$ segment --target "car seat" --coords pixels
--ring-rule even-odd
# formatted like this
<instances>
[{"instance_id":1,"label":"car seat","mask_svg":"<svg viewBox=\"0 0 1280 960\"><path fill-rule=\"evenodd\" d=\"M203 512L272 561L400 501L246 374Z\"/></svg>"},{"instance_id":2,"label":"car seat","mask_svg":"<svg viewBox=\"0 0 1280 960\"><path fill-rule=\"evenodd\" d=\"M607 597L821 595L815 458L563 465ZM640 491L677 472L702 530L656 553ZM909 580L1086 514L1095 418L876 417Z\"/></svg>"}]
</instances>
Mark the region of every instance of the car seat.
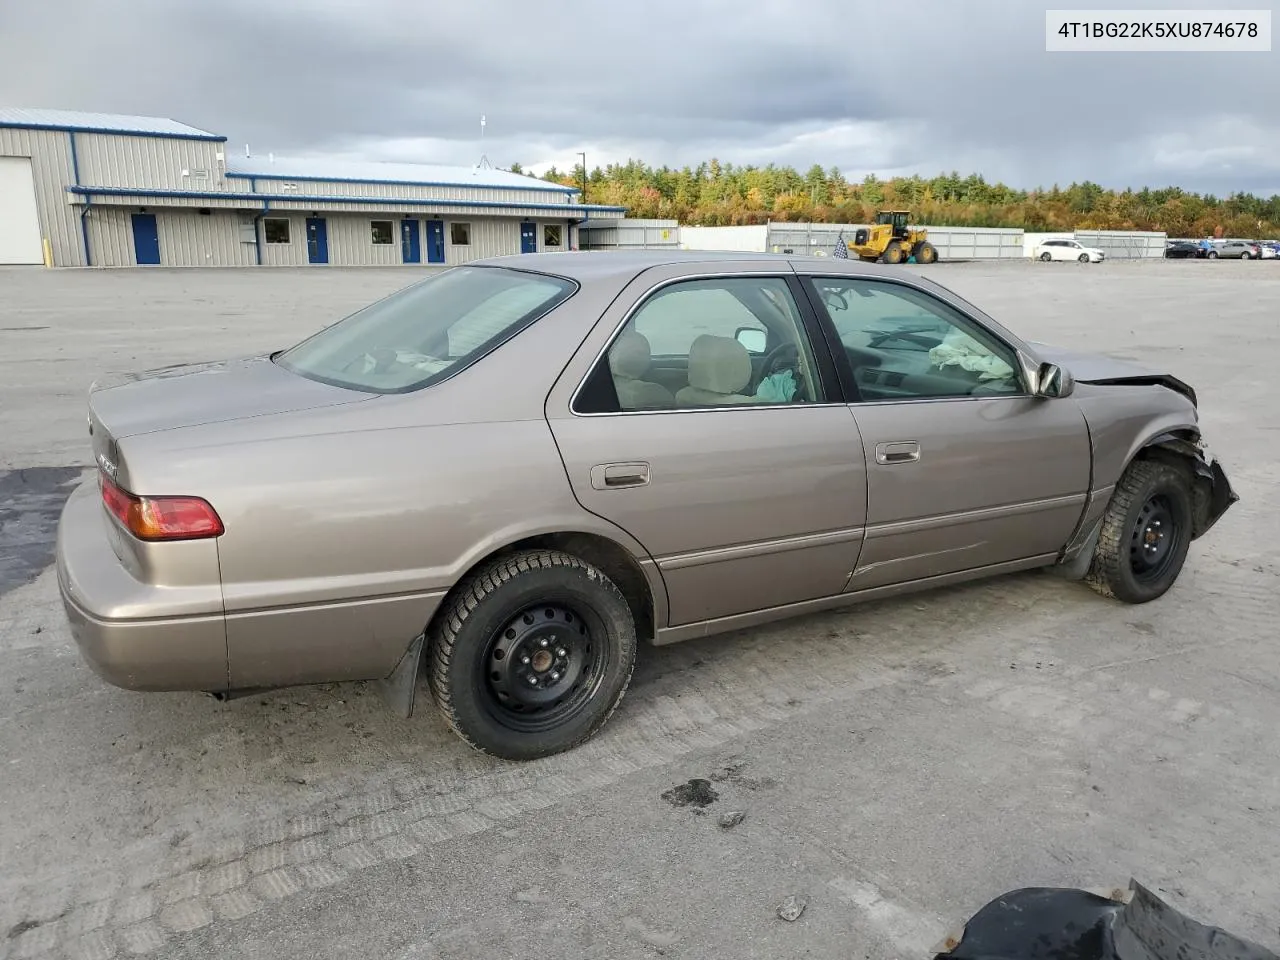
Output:
<instances>
[{"instance_id":1,"label":"car seat","mask_svg":"<svg viewBox=\"0 0 1280 960\"><path fill-rule=\"evenodd\" d=\"M688 385L677 392L675 398L679 405L697 406L754 403L759 401L740 392L750 383L753 371L750 356L745 346L733 338L703 334L697 337L690 347L689 358Z\"/></svg>"},{"instance_id":2,"label":"car seat","mask_svg":"<svg viewBox=\"0 0 1280 960\"><path fill-rule=\"evenodd\" d=\"M620 407L622 411L669 408L674 407L675 397L664 385L642 379L651 365L651 345L647 338L634 330L626 330L615 342L609 352L609 364Z\"/></svg>"}]
</instances>

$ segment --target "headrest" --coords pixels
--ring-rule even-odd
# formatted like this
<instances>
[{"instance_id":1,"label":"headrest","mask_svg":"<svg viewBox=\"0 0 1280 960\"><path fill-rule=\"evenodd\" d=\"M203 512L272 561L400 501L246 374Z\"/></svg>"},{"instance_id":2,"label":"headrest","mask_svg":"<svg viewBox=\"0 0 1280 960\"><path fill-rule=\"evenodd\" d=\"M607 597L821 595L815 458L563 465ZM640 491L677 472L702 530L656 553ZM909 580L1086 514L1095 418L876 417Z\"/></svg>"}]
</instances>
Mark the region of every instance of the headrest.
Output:
<instances>
[{"instance_id":1,"label":"headrest","mask_svg":"<svg viewBox=\"0 0 1280 960\"><path fill-rule=\"evenodd\" d=\"M651 346L646 337L633 330L625 330L609 350L609 362L612 373L618 377L626 379L641 379L647 371L651 362Z\"/></svg>"},{"instance_id":2,"label":"headrest","mask_svg":"<svg viewBox=\"0 0 1280 960\"><path fill-rule=\"evenodd\" d=\"M688 380L691 387L725 395L738 393L750 382L752 371L750 356L746 348L735 339L704 334L696 338L690 347Z\"/></svg>"}]
</instances>

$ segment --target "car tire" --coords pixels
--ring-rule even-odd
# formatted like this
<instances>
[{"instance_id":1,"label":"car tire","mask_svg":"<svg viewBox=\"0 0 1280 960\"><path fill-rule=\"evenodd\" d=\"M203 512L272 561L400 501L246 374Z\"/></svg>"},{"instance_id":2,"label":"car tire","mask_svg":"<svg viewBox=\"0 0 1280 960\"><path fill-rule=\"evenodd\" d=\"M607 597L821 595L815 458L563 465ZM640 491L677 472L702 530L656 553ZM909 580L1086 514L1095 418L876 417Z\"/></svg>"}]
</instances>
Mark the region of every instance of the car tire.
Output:
<instances>
[{"instance_id":1,"label":"car tire","mask_svg":"<svg viewBox=\"0 0 1280 960\"><path fill-rule=\"evenodd\" d=\"M1175 582L1183 566L1192 537L1193 495L1187 473L1170 463L1152 460L1137 460L1130 465L1120 479L1104 514L1098 540L1086 580L1101 595L1132 604L1146 603L1162 596Z\"/></svg>"},{"instance_id":2,"label":"car tire","mask_svg":"<svg viewBox=\"0 0 1280 960\"><path fill-rule=\"evenodd\" d=\"M637 637L631 609L618 587L597 568L572 555L554 550L533 550L500 557L466 578L434 619L430 632L426 669L429 688L449 727L475 750L509 760L531 760L569 750L592 737L604 725L620 703L630 681L636 657Z\"/></svg>"},{"instance_id":3,"label":"car tire","mask_svg":"<svg viewBox=\"0 0 1280 960\"><path fill-rule=\"evenodd\" d=\"M1219 259L1219 254L1215 251L1209 251L1206 255L1207 258L1212 259Z\"/></svg>"},{"instance_id":4,"label":"car tire","mask_svg":"<svg viewBox=\"0 0 1280 960\"><path fill-rule=\"evenodd\" d=\"M1088 263L1090 259L1089 254L1083 253L1077 258L1080 263Z\"/></svg>"},{"instance_id":5,"label":"car tire","mask_svg":"<svg viewBox=\"0 0 1280 960\"><path fill-rule=\"evenodd\" d=\"M1052 255L1049 251L1045 251L1040 255L1039 259L1043 262L1048 262L1052 260Z\"/></svg>"},{"instance_id":6,"label":"car tire","mask_svg":"<svg viewBox=\"0 0 1280 960\"><path fill-rule=\"evenodd\" d=\"M1241 260L1247 260L1252 259L1252 254L1246 251L1241 254Z\"/></svg>"}]
</instances>

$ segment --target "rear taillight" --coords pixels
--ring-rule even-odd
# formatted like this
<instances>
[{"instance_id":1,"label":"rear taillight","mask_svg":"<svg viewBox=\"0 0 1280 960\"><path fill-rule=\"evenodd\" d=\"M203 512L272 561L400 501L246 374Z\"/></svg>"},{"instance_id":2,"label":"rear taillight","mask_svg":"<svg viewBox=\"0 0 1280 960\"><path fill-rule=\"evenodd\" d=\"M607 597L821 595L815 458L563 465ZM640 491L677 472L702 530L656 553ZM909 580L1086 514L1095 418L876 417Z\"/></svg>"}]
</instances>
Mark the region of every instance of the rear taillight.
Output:
<instances>
[{"instance_id":1,"label":"rear taillight","mask_svg":"<svg viewBox=\"0 0 1280 960\"><path fill-rule=\"evenodd\" d=\"M133 536L146 541L188 540L220 536L225 530L217 513L209 503L201 498L176 496L142 497L129 493L100 471L99 478L104 506Z\"/></svg>"}]
</instances>

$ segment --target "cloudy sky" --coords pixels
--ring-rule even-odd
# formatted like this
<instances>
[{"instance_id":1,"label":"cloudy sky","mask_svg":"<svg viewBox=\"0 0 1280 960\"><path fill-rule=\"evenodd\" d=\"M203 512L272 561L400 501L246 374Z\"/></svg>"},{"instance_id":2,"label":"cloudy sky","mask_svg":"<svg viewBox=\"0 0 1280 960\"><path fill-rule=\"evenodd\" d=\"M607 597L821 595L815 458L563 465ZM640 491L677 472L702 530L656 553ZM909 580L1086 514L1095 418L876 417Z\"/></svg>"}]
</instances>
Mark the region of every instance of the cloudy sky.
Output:
<instances>
[{"instance_id":1,"label":"cloudy sky","mask_svg":"<svg viewBox=\"0 0 1280 960\"><path fill-rule=\"evenodd\" d=\"M634 157L652 164L684 165L712 157L735 163L839 166L848 176L960 170L1024 187L1089 179L1114 187L1173 184L1214 192L1280 193L1280 54L1050 54L1045 51L1044 8L1248 7L1274 10L1277 0L1218 1L918 0L892 7L879 0L566 0L559 4L496 0L0 0L0 103L167 116L229 136L234 149L279 157L330 154L369 159L474 164L484 153L495 166L571 167L582 150L591 166ZM483 146L478 121L488 118Z\"/></svg>"}]
</instances>

